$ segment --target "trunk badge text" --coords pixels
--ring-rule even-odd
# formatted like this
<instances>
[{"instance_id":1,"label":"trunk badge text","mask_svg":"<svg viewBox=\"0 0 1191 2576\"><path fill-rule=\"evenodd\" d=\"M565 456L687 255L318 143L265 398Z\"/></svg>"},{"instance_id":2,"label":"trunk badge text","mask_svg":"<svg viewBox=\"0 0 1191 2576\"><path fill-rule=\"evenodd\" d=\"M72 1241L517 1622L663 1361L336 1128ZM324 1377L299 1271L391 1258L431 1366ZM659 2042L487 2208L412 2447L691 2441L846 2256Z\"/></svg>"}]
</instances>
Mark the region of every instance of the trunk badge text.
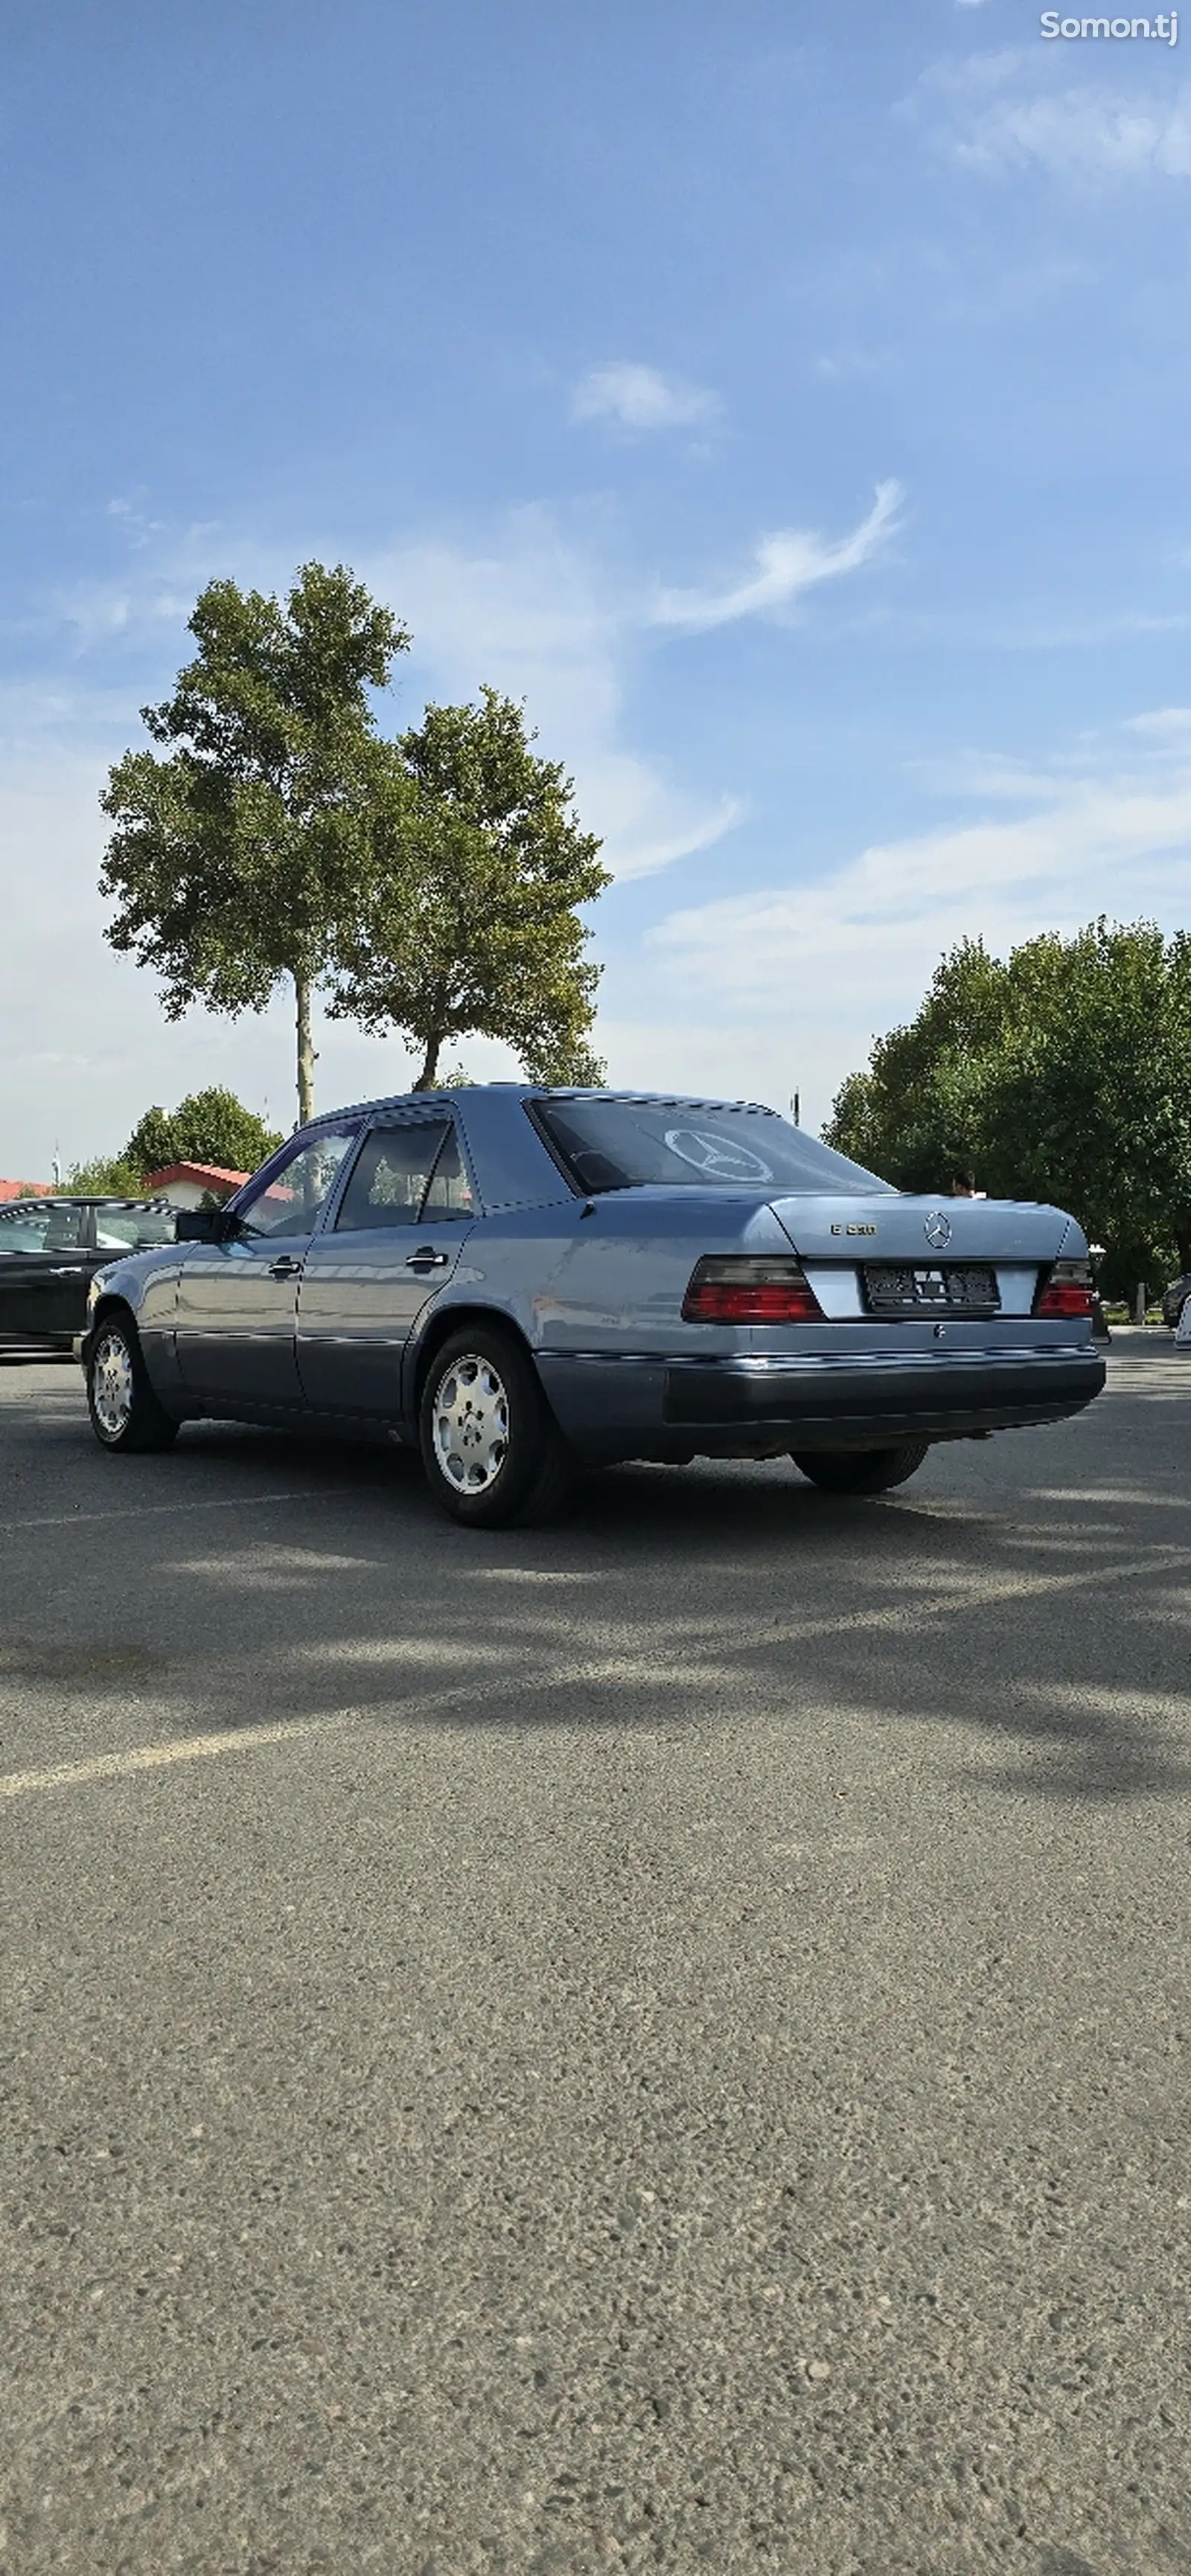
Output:
<instances>
[{"instance_id":1,"label":"trunk badge text","mask_svg":"<svg viewBox=\"0 0 1191 2576\"><path fill-rule=\"evenodd\" d=\"M849 1237L860 1236L876 1236L877 1228L874 1224L850 1224L832 1223L830 1230L833 1236L845 1235Z\"/></svg>"}]
</instances>

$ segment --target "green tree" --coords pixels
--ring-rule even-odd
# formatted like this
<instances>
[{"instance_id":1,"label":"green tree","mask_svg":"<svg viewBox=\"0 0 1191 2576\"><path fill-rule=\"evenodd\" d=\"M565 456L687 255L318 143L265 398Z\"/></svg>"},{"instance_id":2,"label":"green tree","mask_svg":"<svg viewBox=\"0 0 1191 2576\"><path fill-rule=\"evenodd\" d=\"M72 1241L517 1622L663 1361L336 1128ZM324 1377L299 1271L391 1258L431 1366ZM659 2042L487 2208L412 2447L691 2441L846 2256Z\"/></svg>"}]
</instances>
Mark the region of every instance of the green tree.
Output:
<instances>
[{"instance_id":1,"label":"green tree","mask_svg":"<svg viewBox=\"0 0 1191 2576\"><path fill-rule=\"evenodd\" d=\"M573 805L573 785L560 766L534 754L520 705L485 687L479 706L429 706L420 727L401 736L391 768L388 797L378 809L370 878L354 922L339 940L331 1015L356 1019L371 1030L395 1029L412 1041L422 1057L415 1088L434 1087L442 1046L469 1033L509 1042L532 1080L599 1083L604 1073L589 1044L599 970L583 956L590 935L578 914L611 880L598 860L599 840L581 829Z\"/></svg>"},{"instance_id":2,"label":"green tree","mask_svg":"<svg viewBox=\"0 0 1191 2576\"><path fill-rule=\"evenodd\" d=\"M295 1001L299 1121L313 1114L312 996L353 913L382 773L389 816L398 796L390 757L378 738L367 692L384 687L409 634L344 568L307 563L284 601L217 579L202 591L188 626L199 647L166 703L141 710L148 731L165 753L131 750L112 770L100 803L114 824L99 883L117 907L105 934L112 946L159 972L165 1016L176 1020L196 999L229 1014L264 1008L281 980L290 980Z\"/></svg>"},{"instance_id":3,"label":"green tree","mask_svg":"<svg viewBox=\"0 0 1191 2576\"><path fill-rule=\"evenodd\" d=\"M990 956L980 940L962 942L940 962L916 1018L875 1042L867 1071L850 1075L836 1098L824 1139L907 1190L944 1188L953 1170L983 1159L984 1125L981 1098L990 1063L1002 1040L1009 1010L1009 969Z\"/></svg>"},{"instance_id":4,"label":"green tree","mask_svg":"<svg viewBox=\"0 0 1191 2576\"><path fill-rule=\"evenodd\" d=\"M140 1198L143 1194L143 1182L141 1172L123 1156L107 1157L100 1156L70 1167L65 1186L66 1192L84 1196L97 1196L121 1198Z\"/></svg>"},{"instance_id":5,"label":"green tree","mask_svg":"<svg viewBox=\"0 0 1191 2576\"><path fill-rule=\"evenodd\" d=\"M254 1172L283 1140L279 1131L272 1131L228 1089L213 1087L184 1099L171 1113L156 1105L145 1112L124 1148L124 1161L143 1175L182 1161L191 1161L236 1171Z\"/></svg>"},{"instance_id":6,"label":"green tree","mask_svg":"<svg viewBox=\"0 0 1191 2576\"><path fill-rule=\"evenodd\" d=\"M1110 1289L1173 1267L1191 1268L1191 939L1184 932L1167 939L1154 924L1111 925L1103 918L1067 940L1051 933L1016 948L1005 963L991 958L978 942L966 942L942 961L916 1019L875 1044L867 1071L849 1077L837 1098L824 1138L904 1188L942 1189L957 1163L975 1165L981 1184L995 1194L1050 1200L1069 1208L1110 1253L1104 1276Z\"/></svg>"}]
</instances>

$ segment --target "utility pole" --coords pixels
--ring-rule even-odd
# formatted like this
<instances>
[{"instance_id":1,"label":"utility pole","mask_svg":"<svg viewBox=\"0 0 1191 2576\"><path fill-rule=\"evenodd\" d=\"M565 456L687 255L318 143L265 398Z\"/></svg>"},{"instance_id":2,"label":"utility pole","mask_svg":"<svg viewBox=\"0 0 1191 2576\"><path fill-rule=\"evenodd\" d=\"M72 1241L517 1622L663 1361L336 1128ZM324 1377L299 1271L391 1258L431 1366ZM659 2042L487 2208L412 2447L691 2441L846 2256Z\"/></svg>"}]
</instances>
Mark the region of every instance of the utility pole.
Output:
<instances>
[{"instance_id":1,"label":"utility pole","mask_svg":"<svg viewBox=\"0 0 1191 2576\"><path fill-rule=\"evenodd\" d=\"M800 1125L800 1093L796 1091L790 1101L790 1106L792 1121L795 1126Z\"/></svg>"}]
</instances>

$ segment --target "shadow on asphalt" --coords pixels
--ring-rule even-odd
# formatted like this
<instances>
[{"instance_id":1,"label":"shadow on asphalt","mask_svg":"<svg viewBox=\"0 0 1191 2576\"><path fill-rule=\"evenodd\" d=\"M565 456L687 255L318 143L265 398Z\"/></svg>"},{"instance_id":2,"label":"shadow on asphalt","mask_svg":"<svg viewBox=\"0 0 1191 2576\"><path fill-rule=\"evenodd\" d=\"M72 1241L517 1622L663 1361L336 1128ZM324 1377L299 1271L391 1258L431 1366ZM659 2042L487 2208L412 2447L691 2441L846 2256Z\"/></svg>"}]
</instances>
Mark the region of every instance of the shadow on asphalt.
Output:
<instances>
[{"instance_id":1,"label":"shadow on asphalt","mask_svg":"<svg viewBox=\"0 0 1191 2576\"><path fill-rule=\"evenodd\" d=\"M935 1455L914 1487L873 1502L827 1498L784 1465L614 1470L583 1482L568 1518L549 1529L475 1534L439 1516L413 1455L205 1424L188 1428L169 1457L111 1460L95 1449L83 1418L53 1390L5 1411L2 1445L24 1448L21 1517L0 1503L22 1633L0 1632L0 1681L59 1700L75 1694L119 1704L128 1741L358 1711L376 1725L727 1727L764 1713L797 1730L825 1710L903 1729L946 1729L962 1747L966 1777L987 1789L1112 1802L1186 1787L1189 1774L1174 1737L1186 1710L1191 1512L1176 1472L1183 1436L1177 1419L1155 1467L1153 1402L1188 1407L1183 1374L1162 1386L1166 1349L1123 1370L1123 1391L1071 1425ZM38 1577L65 1550L78 1569L67 1633ZM55 1471L32 1500L37 1444L50 1441Z\"/></svg>"}]
</instances>

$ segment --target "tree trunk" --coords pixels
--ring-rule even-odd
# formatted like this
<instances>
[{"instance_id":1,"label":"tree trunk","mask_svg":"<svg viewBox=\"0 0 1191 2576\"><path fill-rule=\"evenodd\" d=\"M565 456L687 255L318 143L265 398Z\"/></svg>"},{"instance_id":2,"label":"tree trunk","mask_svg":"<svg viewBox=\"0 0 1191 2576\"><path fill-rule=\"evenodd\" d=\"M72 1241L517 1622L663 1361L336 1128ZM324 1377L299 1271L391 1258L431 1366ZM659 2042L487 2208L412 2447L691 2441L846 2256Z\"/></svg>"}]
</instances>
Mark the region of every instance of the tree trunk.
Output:
<instances>
[{"instance_id":1,"label":"tree trunk","mask_svg":"<svg viewBox=\"0 0 1191 2576\"><path fill-rule=\"evenodd\" d=\"M304 972L295 971L298 1120L299 1127L307 1125L314 1116L314 1068L316 1057L311 1035L311 980Z\"/></svg>"},{"instance_id":2,"label":"tree trunk","mask_svg":"<svg viewBox=\"0 0 1191 2576\"><path fill-rule=\"evenodd\" d=\"M443 1040L441 1033L436 1033L427 1040L422 1068L413 1087L415 1091L425 1091L433 1089L436 1081L438 1060Z\"/></svg>"}]
</instances>

